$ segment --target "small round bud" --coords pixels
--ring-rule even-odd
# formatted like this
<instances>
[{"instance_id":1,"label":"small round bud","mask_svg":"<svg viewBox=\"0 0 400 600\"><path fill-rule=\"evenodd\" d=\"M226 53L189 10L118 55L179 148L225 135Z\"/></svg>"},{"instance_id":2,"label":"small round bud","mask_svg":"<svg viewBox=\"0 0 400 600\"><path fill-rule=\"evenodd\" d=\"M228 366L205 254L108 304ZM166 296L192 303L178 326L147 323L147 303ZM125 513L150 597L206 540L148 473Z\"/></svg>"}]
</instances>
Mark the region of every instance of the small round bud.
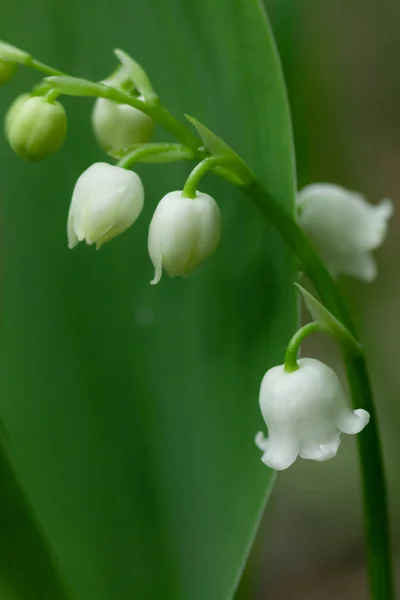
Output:
<instances>
[{"instance_id":1,"label":"small round bud","mask_svg":"<svg viewBox=\"0 0 400 600\"><path fill-rule=\"evenodd\" d=\"M95 135L99 144L105 151L126 149L136 144L145 143L149 141L151 137L154 124L152 119L148 115L137 109L127 104L119 104L103 98L98 98L95 103L92 114L92 124Z\"/></svg>"},{"instance_id":2,"label":"small round bud","mask_svg":"<svg viewBox=\"0 0 400 600\"><path fill-rule=\"evenodd\" d=\"M12 78L16 71L17 67L16 63L5 61L4 61L0 59L0 85L2 85L6 83Z\"/></svg>"},{"instance_id":3,"label":"small round bud","mask_svg":"<svg viewBox=\"0 0 400 600\"><path fill-rule=\"evenodd\" d=\"M196 191L196 199L182 197L182 191L174 191L164 196L157 206L150 225L148 241L149 254L155 268L155 275L152 284L158 283L161 278L163 267L170 277L181 276L186 276L215 251L221 237L221 217L219 208L212 196Z\"/></svg>"},{"instance_id":4,"label":"small round bud","mask_svg":"<svg viewBox=\"0 0 400 600\"><path fill-rule=\"evenodd\" d=\"M6 133L11 147L20 157L32 161L37 161L57 152L64 143L67 131L67 117L63 106L58 102L50 102L41 96L22 100L22 96L12 105L6 119Z\"/></svg>"},{"instance_id":5,"label":"small round bud","mask_svg":"<svg viewBox=\"0 0 400 600\"><path fill-rule=\"evenodd\" d=\"M339 446L341 433L356 434L363 430L370 420L370 414L362 409L352 410L348 407L344 393L336 373L326 365L316 359L304 358L298 361L299 369L293 372L286 372L283 365L274 367L267 371L262 381L260 393L260 406L263 417L268 428L268 439L260 431L254 440L263 453L262 460L268 467L278 470L283 470L291 466L298 456L318 461L325 461L335 456Z\"/></svg>"},{"instance_id":6,"label":"small round bud","mask_svg":"<svg viewBox=\"0 0 400 600\"><path fill-rule=\"evenodd\" d=\"M143 208L144 198L144 189L140 178L136 173L107 163L94 163L79 178L74 189L68 217L67 231L69 248L73 248L81 241L86 240L87 245L96 244L97 249L106 242L123 232L135 222Z\"/></svg>"},{"instance_id":7,"label":"small round bud","mask_svg":"<svg viewBox=\"0 0 400 600\"><path fill-rule=\"evenodd\" d=\"M16 98L12 103L9 108L6 114L4 124L4 129L7 139L9 135L9 130L12 122L19 109L27 100L31 98L31 94L25 93Z\"/></svg>"}]
</instances>

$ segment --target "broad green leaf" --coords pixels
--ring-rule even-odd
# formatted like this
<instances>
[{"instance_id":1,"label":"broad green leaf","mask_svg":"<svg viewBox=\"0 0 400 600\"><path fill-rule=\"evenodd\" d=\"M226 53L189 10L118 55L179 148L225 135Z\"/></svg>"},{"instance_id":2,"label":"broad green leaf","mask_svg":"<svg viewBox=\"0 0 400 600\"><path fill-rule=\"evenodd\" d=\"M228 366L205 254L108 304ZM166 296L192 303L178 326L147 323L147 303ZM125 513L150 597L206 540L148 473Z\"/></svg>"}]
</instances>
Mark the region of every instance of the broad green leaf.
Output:
<instances>
[{"instance_id":1,"label":"broad green leaf","mask_svg":"<svg viewBox=\"0 0 400 600\"><path fill-rule=\"evenodd\" d=\"M67 600L71 598L59 574L54 558L46 540L26 499L15 474L4 440L5 430L1 430L2 440L0 444L0 479L1 485L0 508L0 592L2 600L12 600L16 598L23 600Z\"/></svg>"},{"instance_id":2,"label":"broad green leaf","mask_svg":"<svg viewBox=\"0 0 400 600\"><path fill-rule=\"evenodd\" d=\"M282 361L286 345L297 324L294 262L286 247L253 205L237 189L209 174L200 188L214 195L222 210L223 238L216 255L187 280L163 278L156 288L149 285L153 272L147 252L147 228L158 200L170 190L181 189L192 164L138 165L146 190L145 210L133 228L98 251L83 246L69 252L65 237L66 218L73 186L80 173L94 161L108 159L96 147L90 127L90 98L62 98L69 115L69 137L62 153L38 165L23 164L1 141L2 302L0 382L0 411L5 421L18 474L76 600L154 599L193 600L224 600L231 598L274 475L263 465L253 440L262 423L258 405L259 384L266 369ZM160 97L178 115L193 115L242 156L265 185L293 211L295 183L288 109L279 62L263 10L256 0L133 0L118 11L109 3L70 1L68 5L38 0L33 14L27 0L21 0L20 10L2 7L2 36L69 74L98 80L113 69L112 47L124 47L146 70ZM2 113L15 95L37 81L30 72L3 89L0 104ZM31 19L21 20L20 12L30 11ZM160 131L154 141L170 139Z\"/></svg>"}]
</instances>

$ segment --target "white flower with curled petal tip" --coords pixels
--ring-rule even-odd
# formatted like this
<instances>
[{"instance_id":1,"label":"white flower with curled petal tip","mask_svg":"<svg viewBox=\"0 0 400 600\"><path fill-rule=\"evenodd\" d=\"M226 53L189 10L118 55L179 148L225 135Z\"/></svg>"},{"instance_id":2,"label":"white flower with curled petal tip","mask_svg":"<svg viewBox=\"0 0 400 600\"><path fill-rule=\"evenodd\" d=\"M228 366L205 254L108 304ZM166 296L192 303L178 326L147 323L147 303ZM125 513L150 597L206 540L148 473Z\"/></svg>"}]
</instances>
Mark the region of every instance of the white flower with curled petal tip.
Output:
<instances>
[{"instance_id":1,"label":"white flower with curled petal tip","mask_svg":"<svg viewBox=\"0 0 400 600\"><path fill-rule=\"evenodd\" d=\"M254 440L263 453L262 460L267 466L276 470L283 470L291 466L298 456L307 459L325 461L335 456L340 445L340 433L357 434L368 424L370 417L369 413L361 408L353 411L348 408L344 394L337 376L333 370L316 359L305 358L298 360L299 369L293 372L284 372L284 365L277 366L267 371L262 381L260 393L260 408L268 429L268 439L260 431Z\"/></svg>"},{"instance_id":2,"label":"white flower with curled petal tip","mask_svg":"<svg viewBox=\"0 0 400 600\"><path fill-rule=\"evenodd\" d=\"M219 207L212 197L204 193L196 192L196 198L184 198L181 191L175 191L167 194L159 203L153 216L149 230L148 245L149 253L155 269L155 275L151 283L155 284L160 281L163 267L170 277L181 276L186 276L215 251L221 237L221 217Z\"/></svg>"},{"instance_id":3,"label":"white flower with curled petal tip","mask_svg":"<svg viewBox=\"0 0 400 600\"><path fill-rule=\"evenodd\" d=\"M86 240L87 244L96 244L97 249L106 242L123 232L135 222L143 208L144 198L144 189L140 178L136 173L107 163L94 163L79 178L74 189L69 212L67 228L69 248L73 248L81 241Z\"/></svg>"},{"instance_id":4,"label":"white flower with curled petal tip","mask_svg":"<svg viewBox=\"0 0 400 600\"><path fill-rule=\"evenodd\" d=\"M299 223L319 252L334 277L344 273L358 278L367 282L373 281L377 274L377 267L372 252L383 243L387 230L387 222L393 212L393 206L391 200L383 199L379 205L371 205L359 194L332 184L317 183L309 185L298 193L297 200L299 211Z\"/></svg>"}]
</instances>

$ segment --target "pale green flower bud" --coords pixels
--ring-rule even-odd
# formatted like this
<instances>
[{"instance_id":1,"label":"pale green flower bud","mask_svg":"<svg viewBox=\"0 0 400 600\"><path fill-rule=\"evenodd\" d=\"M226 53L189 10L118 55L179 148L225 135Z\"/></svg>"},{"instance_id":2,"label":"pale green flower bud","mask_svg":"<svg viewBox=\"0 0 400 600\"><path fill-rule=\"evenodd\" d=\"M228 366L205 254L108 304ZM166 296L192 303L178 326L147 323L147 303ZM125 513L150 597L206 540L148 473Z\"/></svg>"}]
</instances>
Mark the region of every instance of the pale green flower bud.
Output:
<instances>
[{"instance_id":1,"label":"pale green flower bud","mask_svg":"<svg viewBox=\"0 0 400 600\"><path fill-rule=\"evenodd\" d=\"M274 367L267 371L262 381L260 393L260 406L263 417L268 428L268 439L260 431L254 440L263 453L262 460L268 467L278 470L283 470L291 466L297 457L319 461L325 461L335 456L339 446L341 433L356 434L363 430L370 420L370 414L362 409L352 410L348 407L344 393L336 373L326 365L316 359L304 358L298 361L299 369L293 372L286 372L283 365Z\"/></svg>"},{"instance_id":2,"label":"pale green flower bud","mask_svg":"<svg viewBox=\"0 0 400 600\"><path fill-rule=\"evenodd\" d=\"M4 129L7 139L9 135L9 130L12 122L19 109L27 100L31 98L31 96L28 92L19 96L13 101L8 110L5 117L4 125Z\"/></svg>"},{"instance_id":3,"label":"pale green flower bud","mask_svg":"<svg viewBox=\"0 0 400 600\"><path fill-rule=\"evenodd\" d=\"M6 119L5 129L11 148L22 158L32 161L37 161L57 152L64 143L67 131L67 118L64 108L60 103L47 101L44 96L30 98L23 101L21 97L12 105Z\"/></svg>"},{"instance_id":4,"label":"pale green flower bud","mask_svg":"<svg viewBox=\"0 0 400 600\"><path fill-rule=\"evenodd\" d=\"M221 232L221 217L219 207L213 198L205 193L197 192L194 199L182 197L182 191L174 191L164 196L157 206L150 225L148 241L149 254L155 268L155 275L152 284L158 283L161 278L163 267L170 277L185 276L190 273L209 256L213 254L220 240Z\"/></svg>"},{"instance_id":5,"label":"pale green flower bud","mask_svg":"<svg viewBox=\"0 0 400 600\"><path fill-rule=\"evenodd\" d=\"M30 57L30 55L24 51L14 46L0 40L0 60L13 63L20 64L26 64L26 62Z\"/></svg>"},{"instance_id":6,"label":"pale green flower bud","mask_svg":"<svg viewBox=\"0 0 400 600\"><path fill-rule=\"evenodd\" d=\"M14 62L4 61L0 59L0 85L2 85L6 83L11 79L15 72L17 68L17 66Z\"/></svg>"},{"instance_id":7,"label":"pale green flower bud","mask_svg":"<svg viewBox=\"0 0 400 600\"><path fill-rule=\"evenodd\" d=\"M92 114L92 124L95 135L99 144L105 151L126 149L136 144L145 143L150 140L154 126L153 119L141 111L127 104L119 104L103 98L98 98L95 103Z\"/></svg>"},{"instance_id":8,"label":"pale green flower bud","mask_svg":"<svg viewBox=\"0 0 400 600\"><path fill-rule=\"evenodd\" d=\"M140 177L134 172L106 163L94 163L79 178L74 189L68 217L67 231L69 248L73 248L81 241L86 240L87 245L96 244L97 249L106 242L123 232L134 223L140 214L144 203L144 190Z\"/></svg>"}]
</instances>

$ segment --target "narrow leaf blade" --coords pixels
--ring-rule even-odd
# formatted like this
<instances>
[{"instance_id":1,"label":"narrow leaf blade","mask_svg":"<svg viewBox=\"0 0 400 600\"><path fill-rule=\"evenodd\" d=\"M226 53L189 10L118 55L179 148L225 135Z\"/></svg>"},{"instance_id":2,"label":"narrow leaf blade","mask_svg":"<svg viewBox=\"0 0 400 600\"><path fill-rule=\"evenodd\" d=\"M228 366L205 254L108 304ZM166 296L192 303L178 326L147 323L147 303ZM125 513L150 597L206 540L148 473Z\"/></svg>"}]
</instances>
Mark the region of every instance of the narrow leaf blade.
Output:
<instances>
[{"instance_id":1,"label":"narrow leaf blade","mask_svg":"<svg viewBox=\"0 0 400 600\"><path fill-rule=\"evenodd\" d=\"M9 594L18 600L71 600L71 596L67 592L65 582L61 579L54 556L18 481L15 474L15 467L12 463L4 446L0 442L0 483L1 487L0 506L0 594L2 598L7 598Z\"/></svg>"},{"instance_id":2,"label":"narrow leaf blade","mask_svg":"<svg viewBox=\"0 0 400 600\"><path fill-rule=\"evenodd\" d=\"M350 355L356 356L362 352L362 347L349 330L309 292L300 285L296 283L295 284L299 290L310 313L314 321L318 323L325 331L334 337L339 346L347 353Z\"/></svg>"},{"instance_id":3,"label":"narrow leaf blade","mask_svg":"<svg viewBox=\"0 0 400 600\"><path fill-rule=\"evenodd\" d=\"M189 115L185 115L187 119L194 126L202 140L207 150L213 155L223 157L231 167L233 167L241 184L244 185L252 180L253 176L252 172L238 154L231 149L223 140L197 120Z\"/></svg>"}]
</instances>

